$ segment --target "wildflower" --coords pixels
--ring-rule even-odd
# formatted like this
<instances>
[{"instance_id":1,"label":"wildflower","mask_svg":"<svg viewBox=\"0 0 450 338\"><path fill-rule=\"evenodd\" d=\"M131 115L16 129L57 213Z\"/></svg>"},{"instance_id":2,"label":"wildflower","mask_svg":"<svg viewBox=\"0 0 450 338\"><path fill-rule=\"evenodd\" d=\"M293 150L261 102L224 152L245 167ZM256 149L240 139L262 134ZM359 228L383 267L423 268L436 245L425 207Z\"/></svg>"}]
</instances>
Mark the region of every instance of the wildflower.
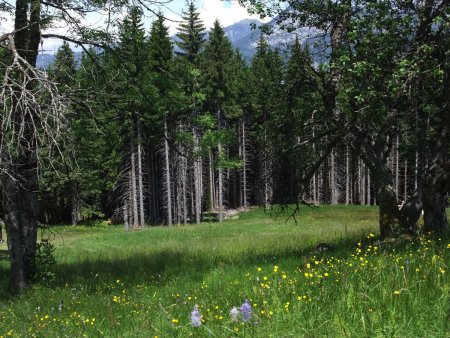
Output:
<instances>
[{"instance_id":1,"label":"wildflower","mask_svg":"<svg viewBox=\"0 0 450 338\"><path fill-rule=\"evenodd\" d=\"M198 305L196 304L195 303L193 311L191 313L190 320L191 318L191 323L193 327L200 327L202 324L201 319L201 315L198 309Z\"/></svg>"},{"instance_id":2,"label":"wildflower","mask_svg":"<svg viewBox=\"0 0 450 338\"><path fill-rule=\"evenodd\" d=\"M179 320L175 318L170 321L174 324L178 324L179 322Z\"/></svg>"},{"instance_id":3,"label":"wildflower","mask_svg":"<svg viewBox=\"0 0 450 338\"><path fill-rule=\"evenodd\" d=\"M400 291L396 290L394 291L394 295L400 295Z\"/></svg>"},{"instance_id":4,"label":"wildflower","mask_svg":"<svg viewBox=\"0 0 450 338\"><path fill-rule=\"evenodd\" d=\"M237 322L238 320L239 311L237 307L233 307L230 311L230 315L231 319L233 322Z\"/></svg>"},{"instance_id":5,"label":"wildflower","mask_svg":"<svg viewBox=\"0 0 450 338\"><path fill-rule=\"evenodd\" d=\"M262 270L261 266L260 268L259 266L257 269L258 272L261 272Z\"/></svg>"},{"instance_id":6,"label":"wildflower","mask_svg":"<svg viewBox=\"0 0 450 338\"><path fill-rule=\"evenodd\" d=\"M246 301L241 305L240 310L242 315L242 319L244 322L250 320L252 313L252 308L248 300L244 300Z\"/></svg>"}]
</instances>

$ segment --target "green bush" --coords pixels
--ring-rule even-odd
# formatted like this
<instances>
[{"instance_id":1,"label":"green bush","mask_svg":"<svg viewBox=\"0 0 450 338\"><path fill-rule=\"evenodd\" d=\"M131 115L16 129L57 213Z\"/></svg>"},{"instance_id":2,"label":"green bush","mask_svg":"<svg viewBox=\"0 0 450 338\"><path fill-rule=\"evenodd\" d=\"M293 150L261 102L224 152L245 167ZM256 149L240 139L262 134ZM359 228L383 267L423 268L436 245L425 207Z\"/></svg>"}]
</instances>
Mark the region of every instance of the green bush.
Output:
<instances>
[{"instance_id":1,"label":"green bush","mask_svg":"<svg viewBox=\"0 0 450 338\"><path fill-rule=\"evenodd\" d=\"M35 269L36 267L35 279L40 282L47 283L54 281L56 276L55 272L56 260L54 254L55 249L54 245L47 240L43 240L37 244L35 260Z\"/></svg>"}]
</instances>

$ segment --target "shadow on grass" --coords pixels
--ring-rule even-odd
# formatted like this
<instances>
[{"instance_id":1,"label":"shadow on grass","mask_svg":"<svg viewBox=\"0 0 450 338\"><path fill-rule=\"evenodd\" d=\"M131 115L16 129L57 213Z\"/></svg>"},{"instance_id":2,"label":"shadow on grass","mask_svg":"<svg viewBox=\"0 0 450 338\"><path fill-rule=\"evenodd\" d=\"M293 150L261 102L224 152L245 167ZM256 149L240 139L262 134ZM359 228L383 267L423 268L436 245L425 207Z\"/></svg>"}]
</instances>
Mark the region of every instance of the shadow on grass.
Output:
<instances>
[{"instance_id":1,"label":"shadow on grass","mask_svg":"<svg viewBox=\"0 0 450 338\"><path fill-rule=\"evenodd\" d=\"M127 286L131 286L143 283L158 286L162 286L176 282L182 283L185 278L190 282L201 282L206 274L216 269L225 270L230 267L253 270L255 266L262 264L279 264L285 260L299 260L299 265L308 261L311 256L348 256L353 249L358 238L343 238L332 243L334 249L330 251L319 253L315 251L315 246L300 247L283 249L279 248L267 249L264 254L259 254L250 249L231 255L210 254L204 251L192 252L187 253L180 250L173 250L164 249L157 252L112 260L96 260L95 258L71 264L58 264L56 271L57 279L48 287L57 288L70 287L81 284L92 292L99 292L97 285L104 283L109 284L119 280ZM9 275L9 270L4 263L0 267L0 303L10 300L10 296L6 293Z\"/></svg>"}]
</instances>

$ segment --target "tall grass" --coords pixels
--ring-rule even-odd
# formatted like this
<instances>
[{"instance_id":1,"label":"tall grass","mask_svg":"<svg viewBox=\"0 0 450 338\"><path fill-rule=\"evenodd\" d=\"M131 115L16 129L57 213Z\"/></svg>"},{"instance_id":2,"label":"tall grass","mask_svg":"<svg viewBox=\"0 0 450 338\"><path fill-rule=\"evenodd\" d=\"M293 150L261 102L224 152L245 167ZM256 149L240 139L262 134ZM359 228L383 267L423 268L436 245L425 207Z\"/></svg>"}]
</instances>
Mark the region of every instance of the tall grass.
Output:
<instances>
[{"instance_id":1,"label":"tall grass","mask_svg":"<svg viewBox=\"0 0 450 338\"><path fill-rule=\"evenodd\" d=\"M56 227L51 234L44 232L42 236L50 238L56 247L57 279L49 285L42 283L18 298L12 298L4 291L0 296L0 336L73 337L189 337L223 337L238 336L245 337L449 337L450 303L450 238L424 238L390 243L377 241L377 211L374 207L325 206L318 208L302 208L296 222L288 218L289 212L269 214L259 209L241 215L239 220L180 227L154 227L139 231L124 232L122 227L103 224L87 227ZM229 313L233 307L239 308L247 298L252 307L252 318L244 322L240 314L235 322ZM196 303L202 318L202 326L191 326L190 315ZM3 291L7 284L7 262L3 260L0 264L0 281ZM334 247L332 251L317 254L315 247L323 241Z\"/></svg>"}]
</instances>

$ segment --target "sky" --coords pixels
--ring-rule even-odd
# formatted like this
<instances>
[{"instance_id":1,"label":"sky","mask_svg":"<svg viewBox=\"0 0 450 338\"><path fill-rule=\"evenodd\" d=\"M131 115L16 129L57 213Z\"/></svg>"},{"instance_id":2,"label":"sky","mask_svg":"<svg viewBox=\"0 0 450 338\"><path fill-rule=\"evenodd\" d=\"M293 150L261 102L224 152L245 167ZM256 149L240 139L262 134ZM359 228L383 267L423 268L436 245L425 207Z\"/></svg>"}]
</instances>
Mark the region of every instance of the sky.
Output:
<instances>
[{"instance_id":1,"label":"sky","mask_svg":"<svg viewBox=\"0 0 450 338\"><path fill-rule=\"evenodd\" d=\"M249 18L259 18L256 16L250 16L247 12L247 10L239 5L237 1L204 0L197 0L196 3L201 18L208 29L212 27L215 20L218 18L222 26L226 27L242 20ZM181 12L186 6L186 0L175 0L167 6L170 9L165 11L166 16L170 19L176 20L180 20ZM171 30L170 33L172 34L176 33L176 23L171 23L170 26Z\"/></svg>"},{"instance_id":2,"label":"sky","mask_svg":"<svg viewBox=\"0 0 450 338\"><path fill-rule=\"evenodd\" d=\"M207 29L212 28L214 20L218 19L224 28L242 20L249 18L259 18L256 16L250 16L245 8L241 7L237 1L203 0L196 0L196 5L202 19ZM167 19L166 23L170 30L170 35L174 35L179 22L181 19L182 10L186 7L186 0L174 0L160 8ZM41 51L47 53L54 53L57 48L62 42L54 39L48 39L42 42ZM12 20L7 20L0 12L0 34L5 32L12 31ZM104 20L102 16L97 14L86 17L86 22L92 26L101 25ZM66 34L67 28L61 25L48 31L62 35ZM146 28L148 32L153 19L151 16L145 19ZM13 3L13 0L7 0L8 2ZM156 6L155 11L160 10Z\"/></svg>"}]
</instances>

